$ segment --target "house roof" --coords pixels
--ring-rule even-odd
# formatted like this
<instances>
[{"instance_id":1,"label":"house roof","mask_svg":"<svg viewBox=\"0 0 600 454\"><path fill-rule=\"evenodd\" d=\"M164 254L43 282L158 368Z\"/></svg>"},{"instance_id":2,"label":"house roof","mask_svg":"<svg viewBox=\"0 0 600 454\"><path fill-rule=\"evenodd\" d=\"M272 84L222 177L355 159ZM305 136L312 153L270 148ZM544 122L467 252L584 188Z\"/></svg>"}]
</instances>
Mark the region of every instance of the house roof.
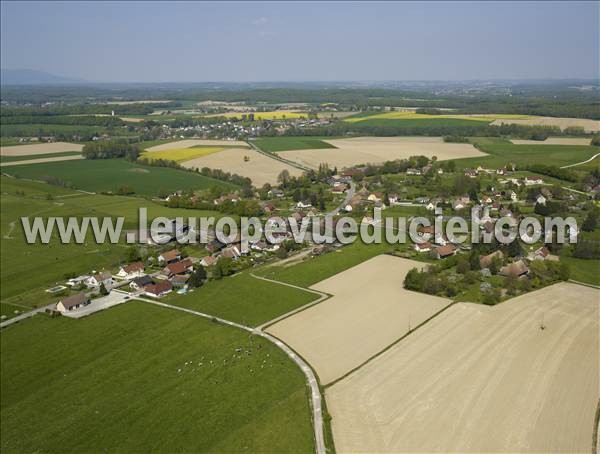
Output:
<instances>
[{"instance_id":1,"label":"house roof","mask_svg":"<svg viewBox=\"0 0 600 454\"><path fill-rule=\"evenodd\" d=\"M204 256L201 261L202 261L207 265L205 266L209 266L215 263L216 262L216 258L212 256Z\"/></svg>"},{"instance_id":2,"label":"house roof","mask_svg":"<svg viewBox=\"0 0 600 454\"><path fill-rule=\"evenodd\" d=\"M88 297L83 293L79 293L74 295L73 295L60 300L59 303L63 303L61 304L67 309L85 303L88 299Z\"/></svg>"},{"instance_id":3,"label":"house roof","mask_svg":"<svg viewBox=\"0 0 600 454\"><path fill-rule=\"evenodd\" d=\"M517 277L526 274L529 270L526 264L521 260L511 263L505 266L500 269L499 274L503 276L512 276Z\"/></svg>"},{"instance_id":4,"label":"house roof","mask_svg":"<svg viewBox=\"0 0 600 454\"><path fill-rule=\"evenodd\" d=\"M158 295L162 293L167 291L172 290L172 286L171 282L167 281L162 281L155 284L150 284L145 286L144 289L145 292L155 294L153 295Z\"/></svg>"},{"instance_id":5,"label":"house roof","mask_svg":"<svg viewBox=\"0 0 600 454\"><path fill-rule=\"evenodd\" d=\"M130 273L138 271L142 271L144 268L144 266L142 262L135 262L128 265L122 267L123 271L127 273Z\"/></svg>"},{"instance_id":6,"label":"house roof","mask_svg":"<svg viewBox=\"0 0 600 454\"><path fill-rule=\"evenodd\" d=\"M143 275L132 280L139 287L144 287L149 284L152 284L153 282L151 277L147 275Z\"/></svg>"},{"instance_id":7,"label":"house roof","mask_svg":"<svg viewBox=\"0 0 600 454\"><path fill-rule=\"evenodd\" d=\"M167 265L163 271L167 270L172 274L181 274L187 271L190 266L191 268L192 264L192 263L191 259L184 259L184 260Z\"/></svg>"},{"instance_id":8,"label":"house roof","mask_svg":"<svg viewBox=\"0 0 600 454\"><path fill-rule=\"evenodd\" d=\"M94 275L95 280L99 282L107 280L111 278L113 276L108 272L104 271Z\"/></svg>"},{"instance_id":9,"label":"house roof","mask_svg":"<svg viewBox=\"0 0 600 454\"><path fill-rule=\"evenodd\" d=\"M502 251L498 250L496 251L491 253L480 258L480 264L481 268L489 268L495 256L501 260L505 257Z\"/></svg>"},{"instance_id":10,"label":"house roof","mask_svg":"<svg viewBox=\"0 0 600 454\"><path fill-rule=\"evenodd\" d=\"M549 249L547 247L543 246L534 252L538 255L540 255L544 258L551 254L550 253Z\"/></svg>"},{"instance_id":11,"label":"house roof","mask_svg":"<svg viewBox=\"0 0 600 454\"><path fill-rule=\"evenodd\" d=\"M184 284L189 280L190 276L190 275L185 274L187 275L178 275L173 277L172 282L174 284Z\"/></svg>"},{"instance_id":12,"label":"house roof","mask_svg":"<svg viewBox=\"0 0 600 454\"><path fill-rule=\"evenodd\" d=\"M448 245L436 247L436 251L437 253L440 257L444 257L450 255L451 255L456 251L456 247L452 244L446 244Z\"/></svg>"},{"instance_id":13,"label":"house roof","mask_svg":"<svg viewBox=\"0 0 600 454\"><path fill-rule=\"evenodd\" d=\"M182 253L176 249L174 249L163 253L158 257L160 258L161 256L163 260L168 262L177 259L177 257Z\"/></svg>"},{"instance_id":14,"label":"house roof","mask_svg":"<svg viewBox=\"0 0 600 454\"><path fill-rule=\"evenodd\" d=\"M415 243L415 247L421 250L430 249L431 249L432 246L431 243L427 242L423 243Z\"/></svg>"}]
</instances>

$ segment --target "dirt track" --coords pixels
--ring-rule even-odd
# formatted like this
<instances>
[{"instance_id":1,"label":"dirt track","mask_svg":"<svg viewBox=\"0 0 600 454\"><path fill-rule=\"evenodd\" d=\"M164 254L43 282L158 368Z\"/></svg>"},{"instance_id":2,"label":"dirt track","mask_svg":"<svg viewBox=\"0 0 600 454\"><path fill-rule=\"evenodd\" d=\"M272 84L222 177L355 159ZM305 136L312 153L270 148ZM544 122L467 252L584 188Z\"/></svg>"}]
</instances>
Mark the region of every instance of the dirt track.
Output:
<instances>
[{"instance_id":1,"label":"dirt track","mask_svg":"<svg viewBox=\"0 0 600 454\"><path fill-rule=\"evenodd\" d=\"M225 171L238 174L250 178L255 186L259 187L267 183L276 184L278 175L282 170L287 169L292 176L298 176L303 172L296 168L266 156L251 149L226 148L221 151L181 163L182 166L189 168L200 168L207 167L215 169L221 169ZM250 157L249 161L244 161L245 156Z\"/></svg>"},{"instance_id":2,"label":"dirt track","mask_svg":"<svg viewBox=\"0 0 600 454\"><path fill-rule=\"evenodd\" d=\"M407 332L410 324L413 328L449 304L451 300L403 290L404 275L413 267L423 267L424 263L385 255L381 255L318 283L310 288L334 295L330 299L281 321L266 329L291 346L313 366L320 378L322 384L326 384L342 376L391 344Z\"/></svg>"},{"instance_id":3,"label":"dirt track","mask_svg":"<svg viewBox=\"0 0 600 454\"><path fill-rule=\"evenodd\" d=\"M326 140L338 149L319 149L284 151L277 154L283 157L312 168L318 168L320 163L327 162L331 167L335 166L339 168L349 167L357 164L380 163L389 160L401 159L416 155L423 155L428 157L437 156L438 160L442 160L482 156L486 156L470 144L446 143L439 137L357 137L359 138Z\"/></svg>"},{"instance_id":4,"label":"dirt track","mask_svg":"<svg viewBox=\"0 0 600 454\"><path fill-rule=\"evenodd\" d=\"M84 145L64 142L55 142L51 143L44 143L21 145L0 147L0 156L20 156L55 153L74 151L82 151Z\"/></svg>"},{"instance_id":5,"label":"dirt track","mask_svg":"<svg viewBox=\"0 0 600 454\"><path fill-rule=\"evenodd\" d=\"M599 342L598 323L600 291L574 284L561 283L514 299L495 307L463 303L451 307L376 359L326 391L336 448L340 452L589 452L591 448L594 416L599 396Z\"/></svg>"}]
</instances>

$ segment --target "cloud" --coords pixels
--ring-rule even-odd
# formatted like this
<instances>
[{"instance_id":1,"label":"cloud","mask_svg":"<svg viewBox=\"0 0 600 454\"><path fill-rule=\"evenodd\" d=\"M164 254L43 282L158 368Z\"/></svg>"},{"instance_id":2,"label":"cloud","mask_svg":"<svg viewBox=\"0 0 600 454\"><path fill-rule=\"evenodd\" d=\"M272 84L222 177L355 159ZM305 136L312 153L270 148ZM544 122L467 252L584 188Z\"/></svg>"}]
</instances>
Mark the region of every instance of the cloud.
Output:
<instances>
[{"instance_id":1,"label":"cloud","mask_svg":"<svg viewBox=\"0 0 600 454\"><path fill-rule=\"evenodd\" d=\"M268 23L268 19L267 18L263 16L252 21L253 25L258 26L258 27L266 25Z\"/></svg>"}]
</instances>

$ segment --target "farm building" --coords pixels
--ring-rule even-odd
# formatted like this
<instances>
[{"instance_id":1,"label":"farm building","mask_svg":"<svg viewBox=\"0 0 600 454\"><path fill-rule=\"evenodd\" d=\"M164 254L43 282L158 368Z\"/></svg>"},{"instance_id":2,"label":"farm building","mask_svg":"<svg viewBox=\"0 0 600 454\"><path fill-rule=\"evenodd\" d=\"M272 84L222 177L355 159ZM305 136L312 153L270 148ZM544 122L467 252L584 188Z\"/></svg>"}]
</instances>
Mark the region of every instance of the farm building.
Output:
<instances>
[{"instance_id":1,"label":"farm building","mask_svg":"<svg viewBox=\"0 0 600 454\"><path fill-rule=\"evenodd\" d=\"M438 259L441 259L455 255L457 252L457 248L452 244L446 244L448 245L440 246L438 247L433 250L434 257Z\"/></svg>"}]
</instances>

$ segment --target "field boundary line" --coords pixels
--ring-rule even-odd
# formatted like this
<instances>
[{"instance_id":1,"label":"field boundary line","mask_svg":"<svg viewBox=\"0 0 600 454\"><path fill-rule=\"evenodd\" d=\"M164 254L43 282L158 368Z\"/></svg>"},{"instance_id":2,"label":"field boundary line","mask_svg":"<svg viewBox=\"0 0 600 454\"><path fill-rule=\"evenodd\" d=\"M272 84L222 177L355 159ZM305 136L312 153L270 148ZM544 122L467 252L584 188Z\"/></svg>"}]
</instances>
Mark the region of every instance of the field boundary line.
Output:
<instances>
[{"instance_id":1,"label":"field boundary line","mask_svg":"<svg viewBox=\"0 0 600 454\"><path fill-rule=\"evenodd\" d=\"M325 385L324 384L324 388L328 388L332 386L346 378L373 360L377 358L389 350L410 335L439 315L451 307L459 303L460 302L452 302L422 322L411 329L399 338L360 364L344 374L338 378Z\"/></svg>"},{"instance_id":2,"label":"field boundary line","mask_svg":"<svg viewBox=\"0 0 600 454\"><path fill-rule=\"evenodd\" d=\"M306 378L307 383L311 390L310 396L310 400L313 413L313 433L315 441L315 447L317 454L326 454L326 449L324 439L324 434L322 412L322 396L317 377L315 373L305 360L290 347L282 341L269 333L263 331L259 328L254 328L194 310L136 296L132 299L159 306L165 308L181 311L232 327L240 329L250 333L258 335L270 341L283 351L286 355L300 367Z\"/></svg>"},{"instance_id":3,"label":"field boundary line","mask_svg":"<svg viewBox=\"0 0 600 454\"><path fill-rule=\"evenodd\" d=\"M598 452L598 433L600 422L600 401L599 399L595 415L593 432L592 443L592 454L597 454Z\"/></svg>"},{"instance_id":4,"label":"field boundary line","mask_svg":"<svg viewBox=\"0 0 600 454\"><path fill-rule=\"evenodd\" d=\"M306 166L300 164L294 161L286 159L273 153L267 152L261 149L250 141L246 141L253 150L270 158L281 162L303 171L307 171L314 170Z\"/></svg>"},{"instance_id":5,"label":"field boundary line","mask_svg":"<svg viewBox=\"0 0 600 454\"><path fill-rule=\"evenodd\" d=\"M569 282L580 285L590 287L596 289L600 289L600 286L593 284L583 282L570 279L567 281Z\"/></svg>"},{"instance_id":6,"label":"field boundary line","mask_svg":"<svg viewBox=\"0 0 600 454\"><path fill-rule=\"evenodd\" d=\"M261 280L289 287L318 295L320 295L318 299L308 303L262 324L256 327L260 330L264 330L280 321L292 316L324 301L332 297L332 295L312 289L306 288L280 281L275 280L250 273L251 277Z\"/></svg>"}]
</instances>

